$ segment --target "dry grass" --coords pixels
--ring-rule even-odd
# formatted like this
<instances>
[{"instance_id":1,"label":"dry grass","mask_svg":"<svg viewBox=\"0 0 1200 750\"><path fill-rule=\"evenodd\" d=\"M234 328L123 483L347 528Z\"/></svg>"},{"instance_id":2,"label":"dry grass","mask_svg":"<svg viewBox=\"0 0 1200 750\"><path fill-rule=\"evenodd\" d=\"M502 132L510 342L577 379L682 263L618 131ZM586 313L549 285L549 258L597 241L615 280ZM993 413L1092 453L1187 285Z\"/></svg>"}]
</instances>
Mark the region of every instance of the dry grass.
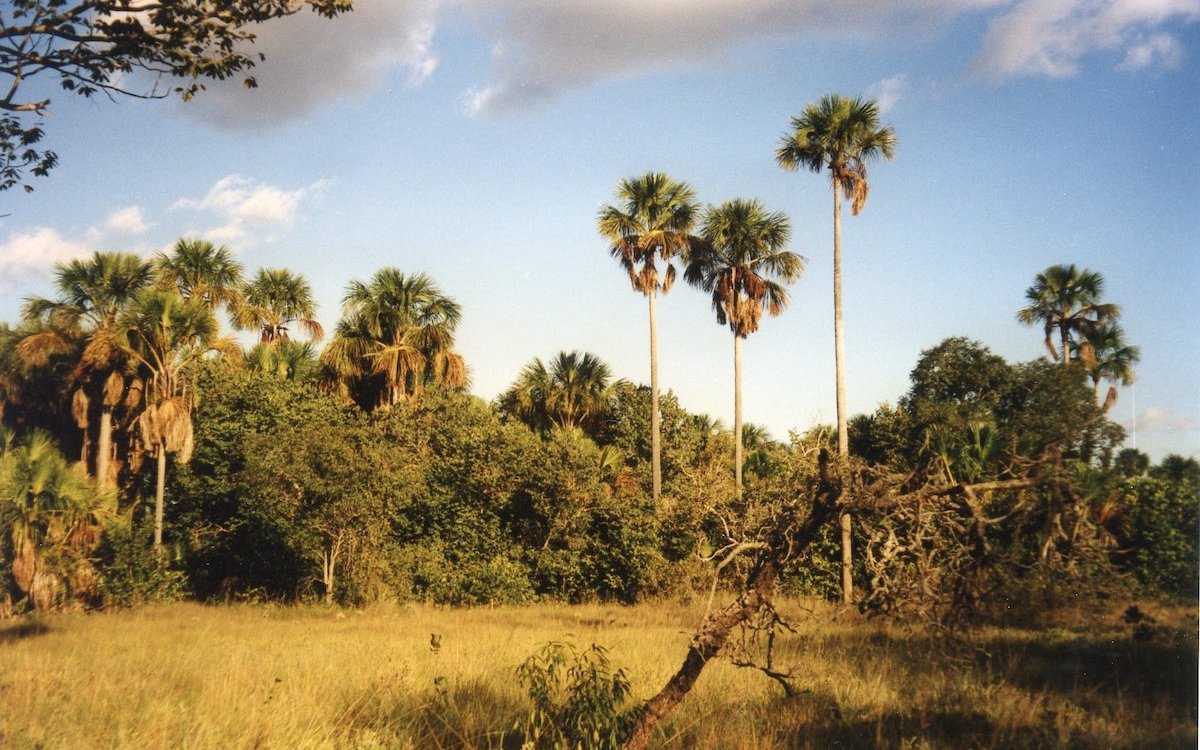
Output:
<instances>
[{"instance_id":1,"label":"dry grass","mask_svg":"<svg viewBox=\"0 0 1200 750\"><path fill-rule=\"evenodd\" d=\"M264 606L213 607L183 604L104 614L70 614L0 623L0 748L355 748L518 747L514 726L528 708L513 670L548 639L605 644L615 665L626 667L636 696L649 697L679 664L702 608L669 602L632 607L567 606L457 610L415 606L354 611ZM801 695L789 700L770 679L723 662L713 664L658 738L660 748L957 747L1195 748L1197 659L1195 611L1155 612L1161 624L1133 635L1117 613L1089 627L1040 631L990 629L973 635L980 652L948 657L921 635L887 627L819 605L786 607L799 626L776 660L793 668ZM442 649L434 654L428 642L434 632L442 635Z\"/></svg>"}]
</instances>

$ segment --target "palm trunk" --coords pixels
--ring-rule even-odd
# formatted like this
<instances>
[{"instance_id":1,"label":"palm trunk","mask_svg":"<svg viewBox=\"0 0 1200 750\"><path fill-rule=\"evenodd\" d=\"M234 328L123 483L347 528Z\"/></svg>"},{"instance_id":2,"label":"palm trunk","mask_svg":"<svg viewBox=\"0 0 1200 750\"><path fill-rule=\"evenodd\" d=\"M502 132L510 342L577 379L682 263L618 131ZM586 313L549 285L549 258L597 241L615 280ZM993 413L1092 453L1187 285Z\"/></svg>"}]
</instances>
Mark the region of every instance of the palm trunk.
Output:
<instances>
[{"instance_id":1,"label":"palm trunk","mask_svg":"<svg viewBox=\"0 0 1200 750\"><path fill-rule=\"evenodd\" d=\"M157 550L161 550L163 541L164 498L165 492L166 462L166 451L164 446L160 445L157 454L157 467L155 501L155 524L154 545Z\"/></svg>"},{"instance_id":2,"label":"palm trunk","mask_svg":"<svg viewBox=\"0 0 1200 750\"><path fill-rule=\"evenodd\" d=\"M109 474L112 455L113 407L105 405L101 407L96 452L95 469L97 482L103 488L113 487L113 483Z\"/></svg>"},{"instance_id":3,"label":"palm trunk","mask_svg":"<svg viewBox=\"0 0 1200 750\"><path fill-rule=\"evenodd\" d=\"M650 349L651 427L652 499L656 508L660 506L661 490L661 451L659 398L658 383L656 306L656 289L648 293Z\"/></svg>"},{"instance_id":4,"label":"palm trunk","mask_svg":"<svg viewBox=\"0 0 1200 750\"><path fill-rule=\"evenodd\" d=\"M848 456L848 430L845 400L844 346L843 335L841 247L841 202L838 183L835 178L833 190L834 206L834 257L833 262L834 284L834 312L836 407L838 435L838 457L844 461ZM852 566L852 525L849 513L842 513L840 517L842 559L841 568L843 603L851 603L853 595Z\"/></svg>"},{"instance_id":5,"label":"palm trunk","mask_svg":"<svg viewBox=\"0 0 1200 750\"><path fill-rule=\"evenodd\" d=\"M742 362L741 341L742 337L734 333L734 438L735 442L734 449L735 477L736 497L740 502L743 492L743 445L742 412L742 385L741 380Z\"/></svg>"}]
</instances>

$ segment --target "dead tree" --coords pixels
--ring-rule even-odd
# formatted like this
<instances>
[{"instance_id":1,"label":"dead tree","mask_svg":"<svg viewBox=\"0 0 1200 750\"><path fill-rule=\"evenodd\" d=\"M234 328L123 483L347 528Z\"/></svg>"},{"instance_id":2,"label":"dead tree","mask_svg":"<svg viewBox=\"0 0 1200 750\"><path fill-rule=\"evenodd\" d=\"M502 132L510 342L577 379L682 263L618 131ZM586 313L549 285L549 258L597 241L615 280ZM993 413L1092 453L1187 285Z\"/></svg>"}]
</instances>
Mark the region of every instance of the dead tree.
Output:
<instances>
[{"instance_id":1,"label":"dead tree","mask_svg":"<svg viewBox=\"0 0 1200 750\"><path fill-rule=\"evenodd\" d=\"M707 617L692 639L682 666L660 691L638 710L624 746L627 750L639 750L647 746L659 721L671 713L693 687L707 663L721 652L735 628L752 620L770 607L778 577L784 564L808 548L817 538L822 527L837 515L842 483L839 478L830 476L827 454L822 450L819 472L808 517L802 521L797 517L802 510L798 503L781 509L765 541L737 543L728 552L723 563L749 552L758 553L739 596L722 610Z\"/></svg>"},{"instance_id":2,"label":"dead tree","mask_svg":"<svg viewBox=\"0 0 1200 750\"><path fill-rule=\"evenodd\" d=\"M804 553L816 541L823 527L845 510L919 513L923 503L938 509L939 518L953 518L953 525L964 533L959 537L979 555L987 555L987 528L1005 520L1005 515L990 514L981 499L1000 492L1012 493L1014 499L1005 513L1017 512L1029 502L1026 492L1048 484L1055 494L1071 490L1056 477L1039 475L1033 467L1028 476L974 483L927 484L914 488L913 477L882 473L877 469L843 463L836 474L830 470L827 451L821 450L816 478L810 481L804 495L812 498L809 504L797 500L782 506L761 538L732 542L721 551L718 572L743 555L752 560L737 598L718 612L707 615L690 642L683 664L660 691L635 711L624 749L639 750L647 746L657 725L679 704L695 684L707 663L728 647L732 633L740 627L770 629L769 642L779 621L772 604L776 583L784 566ZM787 673L743 659L734 659L735 664L754 667L781 684L790 695Z\"/></svg>"}]
</instances>

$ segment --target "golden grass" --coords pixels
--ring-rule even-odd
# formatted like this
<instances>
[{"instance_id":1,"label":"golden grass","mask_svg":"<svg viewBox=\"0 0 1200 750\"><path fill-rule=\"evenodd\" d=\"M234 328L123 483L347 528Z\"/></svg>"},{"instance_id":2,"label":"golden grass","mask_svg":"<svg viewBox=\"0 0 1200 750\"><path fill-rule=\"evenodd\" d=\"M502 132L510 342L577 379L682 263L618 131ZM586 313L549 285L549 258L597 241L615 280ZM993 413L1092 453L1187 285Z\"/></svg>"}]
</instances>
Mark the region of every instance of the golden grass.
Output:
<instances>
[{"instance_id":1,"label":"golden grass","mask_svg":"<svg viewBox=\"0 0 1200 750\"><path fill-rule=\"evenodd\" d=\"M605 645L615 666L626 667L636 697L645 699L660 687L682 660L691 632L703 616L701 606L663 602L629 607L542 605L522 608L456 609L410 606L348 611L306 607L173 605L110 613L66 614L0 623L0 748L359 748L518 747L514 726L529 708L514 669L548 639ZM656 745L667 748L948 747L1194 748L1197 742L1195 612L1158 613L1162 624L1135 639L1117 614L1086 629L986 629L974 634L982 652L949 659L922 635L869 622L826 606L790 602L783 608L799 626L777 654L777 664L792 667L800 694L789 701L767 677L723 662L711 664L695 689L664 727ZM430 633L443 635L439 652L430 650Z\"/></svg>"}]
</instances>

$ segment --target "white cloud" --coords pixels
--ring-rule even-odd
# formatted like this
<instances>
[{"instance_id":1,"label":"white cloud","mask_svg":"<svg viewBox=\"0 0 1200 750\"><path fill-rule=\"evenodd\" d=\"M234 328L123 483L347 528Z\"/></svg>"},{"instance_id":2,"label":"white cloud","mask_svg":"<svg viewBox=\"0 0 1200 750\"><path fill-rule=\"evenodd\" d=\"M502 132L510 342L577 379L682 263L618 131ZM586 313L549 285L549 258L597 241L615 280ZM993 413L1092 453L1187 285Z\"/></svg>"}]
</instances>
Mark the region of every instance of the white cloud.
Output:
<instances>
[{"instance_id":1,"label":"white cloud","mask_svg":"<svg viewBox=\"0 0 1200 750\"><path fill-rule=\"evenodd\" d=\"M1022 0L1009 12L991 22L972 66L975 71L994 77L1014 75L1038 75L1061 78L1076 75L1083 57L1094 52L1125 50L1125 61L1118 67L1135 69L1155 64L1170 66L1178 63L1181 53L1177 39L1161 27L1171 23L1192 23L1200 18L1200 0Z\"/></svg>"},{"instance_id":2,"label":"white cloud","mask_svg":"<svg viewBox=\"0 0 1200 750\"><path fill-rule=\"evenodd\" d=\"M144 220L141 208L137 206L130 206L112 212L105 221L104 227L109 231L126 234L142 234L149 228Z\"/></svg>"},{"instance_id":3,"label":"white cloud","mask_svg":"<svg viewBox=\"0 0 1200 750\"><path fill-rule=\"evenodd\" d=\"M323 188L326 184L323 180L295 190L287 190L251 180L240 175L234 174L221 179L201 199L181 198L171 205L171 210L190 210L213 215L220 223L199 233L206 239L219 244L250 241L254 231L279 226L291 226L296 218L301 201L307 196Z\"/></svg>"},{"instance_id":4,"label":"white cloud","mask_svg":"<svg viewBox=\"0 0 1200 750\"><path fill-rule=\"evenodd\" d=\"M472 88L465 91L459 100L460 109L465 114L469 116L474 116L486 110L490 102L497 93L497 87L492 87Z\"/></svg>"},{"instance_id":5,"label":"white cloud","mask_svg":"<svg viewBox=\"0 0 1200 750\"><path fill-rule=\"evenodd\" d=\"M603 3L565 2L558 0L461 0L493 41L494 82L466 92L463 108L470 113L522 108L609 78L711 64L737 47L772 38L782 39L813 35L847 38L889 37L904 30L924 31L959 14L1005 4L1008 0L741 0L613 0Z\"/></svg>"},{"instance_id":6,"label":"white cloud","mask_svg":"<svg viewBox=\"0 0 1200 750\"><path fill-rule=\"evenodd\" d=\"M403 69L408 85L418 85L432 75L439 62L431 49L441 0L361 0L351 12L329 20L307 11L256 27L257 40L250 51L267 55L250 72L257 80L258 88L247 90L242 85L243 76L208 85L208 91L185 105L183 111L226 127L243 129L269 127L301 117L327 102L346 99L362 99L379 88L393 69Z\"/></svg>"},{"instance_id":7,"label":"white cloud","mask_svg":"<svg viewBox=\"0 0 1200 750\"><path fill-rule=\"evenodd\" d=\"M908 82L906 74L898 74L870 86L865 93L867 97L875 99L880 113L884 114L893 108L906 92Z\"/></svg>"},{"instance_id":8,"label":"white cloud","mask_svg":"<svg viewBox=\"0 0 1200 750\"><path fill-rule=\"evenodd\" d=\"M492 49L492 73L463 90L457 105L467 115L525 108L605 80L659 71L713 65L735 49L765 41L814 37L887 42L899 35L931 35L961 16L974 15L990 21L972 65L974 72L997 78L1017 75L1072 76L1088 54L1104 51L1120 53L1122 70L1178 65L1183 53L1176 28L1200 20L1200 0L738 0L605 0L361 0L352 12L331 20L307 12L261 25L253 50L268 57L252 71L260 88L243 90L240 79L208 84L210 90L185 106L188 113L233 128L266 128L297 119L332 101L367 98L397 75L403 85L418 85L434 75L439 63L435 42L439 25L472 21ZM903 89L897 88L880 94L890 106Z\"/></svg>"},{"instance_id":9,"label":"white cloud","mask_svg":"<svg viewBox=\"0 0 1200 750\"><path fill-rule=\"evenodd\" d=\"M90 255L94 249L87 244L64 239L54 228L40 227L29 231L12 235L0 248L0 278L13 279L47 273L58 263L65 262Z\"/></svg>"},{"instance_id":10,"label":"white cloud","mask_svg":"<svg viewBox=\"0 0 1200 750\"><path fill-rule=\"evenodd\" d=\"M1140 413L1133 420L1125 422L1123 426L1134 431L1173 433L1188 432L1196 430L1200 427L1196 419L1190 416L1173 414L1170 410L1161 406L1151 406Z\"/></svg>"},{"instance_id":11,"label":"white cloud","mask_svg":"<svg viewBox=\"0 0 1200 750\"><path fill-rule=\"evenodd\" d=\"M1131 46L1127 51L1124 61L1116 67L1122 70L1137 70L1150 67L1160 67L1166 69L1178 68L1182 61L1183 53L1182 46L1176 38L1167 34L1156 34L1145 41Z\"/></svg>"}]
</instances>

